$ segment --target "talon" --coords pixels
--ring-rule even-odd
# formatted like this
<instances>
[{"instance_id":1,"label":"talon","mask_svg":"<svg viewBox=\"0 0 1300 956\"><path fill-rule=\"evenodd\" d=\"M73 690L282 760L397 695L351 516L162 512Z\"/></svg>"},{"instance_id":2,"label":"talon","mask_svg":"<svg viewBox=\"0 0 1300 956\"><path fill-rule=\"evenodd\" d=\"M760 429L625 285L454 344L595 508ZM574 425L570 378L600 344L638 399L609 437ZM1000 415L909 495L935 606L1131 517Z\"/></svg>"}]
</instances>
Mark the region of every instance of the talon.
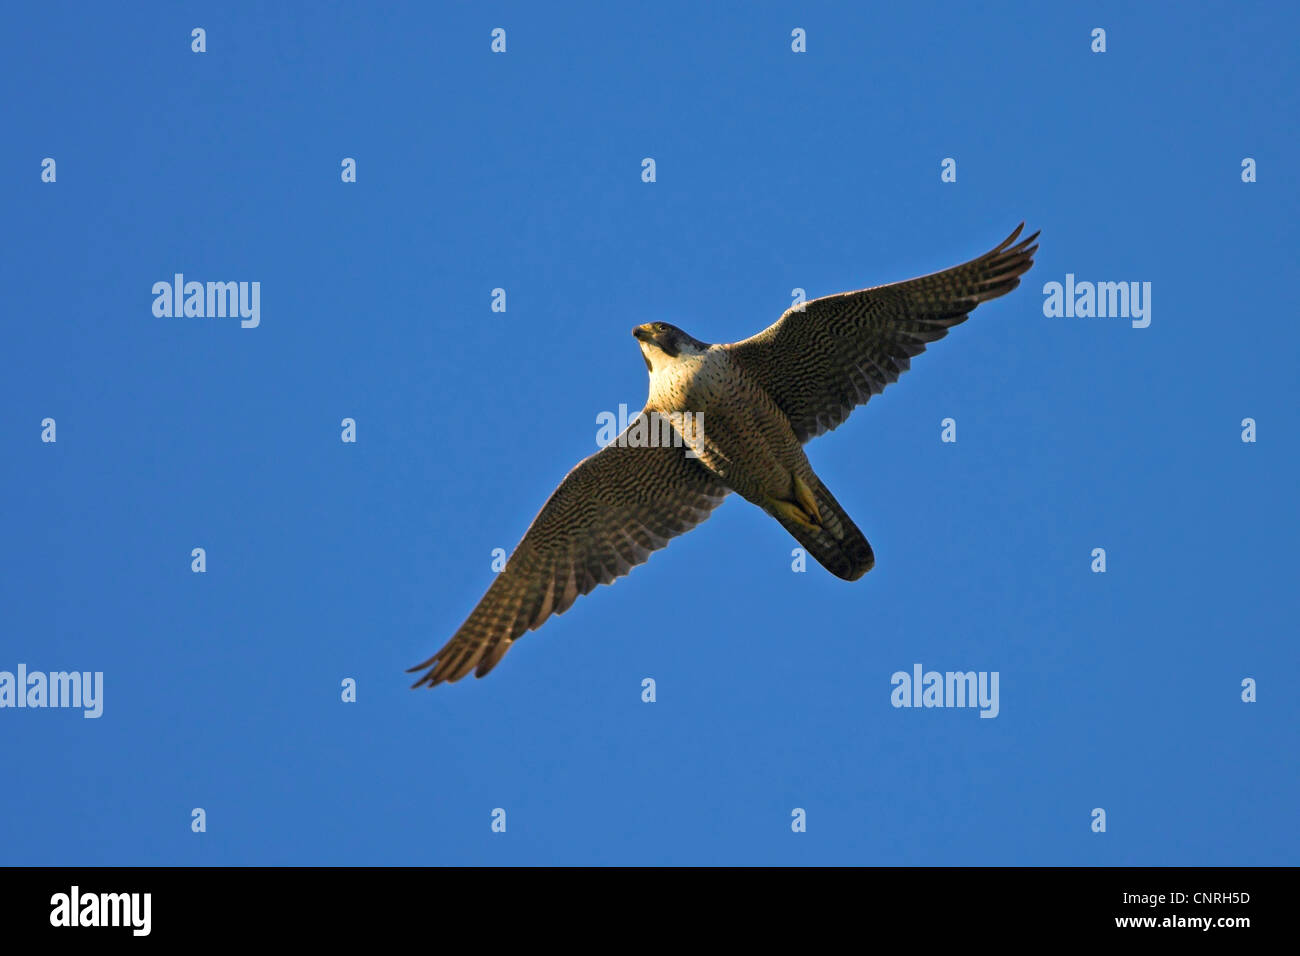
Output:
<instances>
[{"instance_id":1,"label":"talon","mask_svg":"<svg viewBox=\"0 0 1300 956\"><path fill-rule=\"evenodd\" d=\"M795 474L793 482L796 499L808 515L815 526L821 527L822 520L816 500L811 488L807 484L799 475Z\"/></svg>"},{"instance_id":2,"label":"talon","mask_svg":"<svg viewBox=\"0 0 1300 956\"><path fill-rule=\"evenodd\" d=\"M811 517L803 507L795 502L776 499L769 497L766 502L769 510L776 515L784 518L810 531L817 531L822 529L819 523L813 523Z\"/></svg>"}]
</instances>

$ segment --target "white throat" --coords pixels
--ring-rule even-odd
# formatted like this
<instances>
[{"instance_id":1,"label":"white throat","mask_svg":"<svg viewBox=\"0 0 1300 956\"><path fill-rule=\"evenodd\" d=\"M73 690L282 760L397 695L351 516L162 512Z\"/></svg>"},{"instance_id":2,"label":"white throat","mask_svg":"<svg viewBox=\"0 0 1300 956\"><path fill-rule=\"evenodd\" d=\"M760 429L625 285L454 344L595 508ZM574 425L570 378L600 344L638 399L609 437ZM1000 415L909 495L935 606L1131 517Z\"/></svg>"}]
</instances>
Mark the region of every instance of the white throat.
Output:
<instances>
[{"instance_id":1,"label":"white throat","mask_svg":"<svg viewBox=\"0 0 1300 956\"><path fill-rule=\"evenodd\" d=\"M711 366L715 364L717 358L712 351L690 352L683 350L675 357L670 357L657 348L643 344L642 350L650 366L649 405L666 410L687 410L688 397L702 376L707 378Z\"/></svg>"}]
</instances>

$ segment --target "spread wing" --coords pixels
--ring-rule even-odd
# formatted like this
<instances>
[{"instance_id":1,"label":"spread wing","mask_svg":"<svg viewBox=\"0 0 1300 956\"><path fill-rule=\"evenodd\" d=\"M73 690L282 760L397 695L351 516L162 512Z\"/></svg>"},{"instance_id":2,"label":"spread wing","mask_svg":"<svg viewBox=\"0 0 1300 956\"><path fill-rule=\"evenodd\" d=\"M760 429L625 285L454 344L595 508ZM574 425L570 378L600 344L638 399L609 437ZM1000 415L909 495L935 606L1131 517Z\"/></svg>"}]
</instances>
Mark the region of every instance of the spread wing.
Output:
<instances>
[{"instance_id":1,"label":"spread wing","mask_svg":"<svg viewBox=\"0 0 1300 956\"><path fill-rule=\"evenodd\" d=\"M909 368L910 358L923 352L927 344L945 336L949 328L964 321L977 304L1003 295L1018 287L1021 275L1031 267L1038 232L1014 245L1024 226L1023 222L1005 241L983 256L945 271L892 284L815 299L787 311L776 323L754 337L725 346L742 365L756 375L788 418L801 443L839 426L856 406L864 403Z\"/></svg>"},{"instance_id":2,"label":"spread wing","mask_svg":"<svg viewBox=\"0 0 1300 956\"><path fill-rule=\"evenodd\" d=\"M473 670L481 678L499 662L514 641L527 630L539 628L551 615L565 612L579 596L626 574L675 537L703 522L729 491L696 460L685 456L685 447L630 447L617 439L573 468L536 516L504 568L464 624L439 652L410 670L429 669L413 686L455 682Z\"/></svg>"}]
</instances>

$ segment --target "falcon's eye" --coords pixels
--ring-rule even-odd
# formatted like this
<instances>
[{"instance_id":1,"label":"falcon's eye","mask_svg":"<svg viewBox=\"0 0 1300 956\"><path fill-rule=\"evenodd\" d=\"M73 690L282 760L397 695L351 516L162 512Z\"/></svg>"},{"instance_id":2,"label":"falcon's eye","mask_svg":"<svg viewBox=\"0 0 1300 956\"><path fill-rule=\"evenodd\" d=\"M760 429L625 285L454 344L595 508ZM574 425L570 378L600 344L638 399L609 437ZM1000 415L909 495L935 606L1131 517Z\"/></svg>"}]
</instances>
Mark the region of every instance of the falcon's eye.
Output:
<instances>
[{"instance_id":1,"label":"falcon's eye","mask_svg":"<svg viewBox=\"0 0 1300 956\"><path fill-rule=\"evenodd\" d=\"M663 323L655 323L654 328L656 332L662 332L666 331L666 325Z\"/></svg>"}]
</instances>

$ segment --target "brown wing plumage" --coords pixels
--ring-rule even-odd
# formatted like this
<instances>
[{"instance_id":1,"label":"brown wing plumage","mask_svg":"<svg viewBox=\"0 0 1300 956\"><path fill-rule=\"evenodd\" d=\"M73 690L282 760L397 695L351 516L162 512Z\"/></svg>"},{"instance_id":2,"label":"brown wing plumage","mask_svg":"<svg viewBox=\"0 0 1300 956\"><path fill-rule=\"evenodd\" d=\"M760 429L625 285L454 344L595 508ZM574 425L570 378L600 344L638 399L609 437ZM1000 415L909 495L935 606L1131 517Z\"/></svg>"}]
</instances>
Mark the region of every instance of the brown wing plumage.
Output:
<instances>
[{"instance_id":1,"label":"brown wing plumage","mask_svg":"<svg viewBox=\"0 0 1300 956\"><path fill-rule=\"evenodd\" d=\"M788 418L801 443L840 425L855 407L867 401L909 368L910 358L923 352L927 344L945 336L949 328L962 322L978 304L1011 292L1032 264L1038 232L1014 245L1023 228L1023 222L1006 240L982 257L944 271L892 284L815 299L785 313L776 323L754 337L726 346L743 367L755 374Z\"/></svg>"},{"instance_id":2,"label":"brown wing plumage","mask_svg":"<svg viewBox=\"0 0 1300 956\"><path fill-rule=\"evenodd\" d=\"M726 488L680 447L629 447L616 441L575 465L537 515L506 565L467 620L443 648L410 671L429 669L413 686L455 682L473 670L481 678L497 664L518 636L568 609L577 597L628 573L671 539L702 523L727 494Z\"/></svg>"}]
</instances>

